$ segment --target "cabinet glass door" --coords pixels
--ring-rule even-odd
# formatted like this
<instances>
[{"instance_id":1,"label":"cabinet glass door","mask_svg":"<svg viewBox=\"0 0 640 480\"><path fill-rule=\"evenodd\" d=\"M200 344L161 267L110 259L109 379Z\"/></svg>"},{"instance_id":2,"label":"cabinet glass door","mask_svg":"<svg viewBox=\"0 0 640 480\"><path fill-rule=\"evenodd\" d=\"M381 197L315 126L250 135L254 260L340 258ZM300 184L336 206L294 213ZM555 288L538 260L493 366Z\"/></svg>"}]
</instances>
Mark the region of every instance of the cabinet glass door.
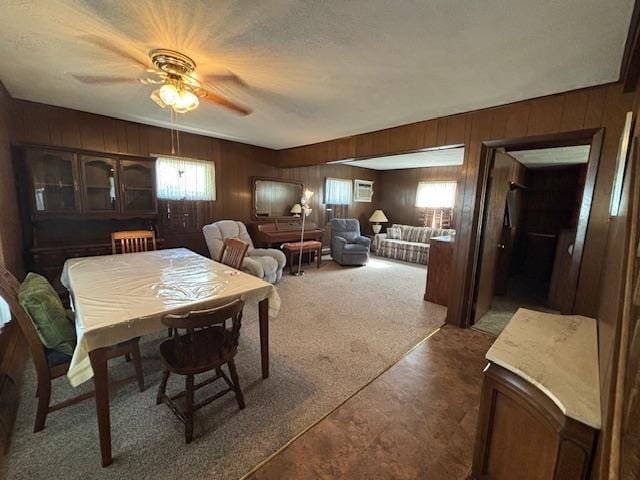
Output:
<instances>
[{"instance_id":1,"label":"cabinet glass door","mask_svg":"<svg viewBox=\"0 0 640 480\"><path fill-rule=\"evenodd\" d=\"M122 200L122 207L123 213L156 213L155 185L155 170L153 162L147 161L120 160L119 180L121 184Z\"/></svg>"},{"instance_id":2,"label":"cabinet glass door","mask_svg":"<svg viewBox=\"0 0 640 480\"><path fill-rule=\"evenodd\" d=\"M26 152L27 164L31 182L30 183L32 208L35 213L76 213L80 211L77 191L77 187L75 155L70 152L63 152L31 149Z\"/></svg>"},{"instance_id":3,"label":"cabinet glass door","mask_svg":"<svg viewBox=\"0 0 640 480\"><path fill-rule=\"evenodd\" d=\"M82 156L81 159L83 175L84 206L85 212L118 212L118 207L116 161L113 159L104 157Z\"/></svg>"}]
</instances>

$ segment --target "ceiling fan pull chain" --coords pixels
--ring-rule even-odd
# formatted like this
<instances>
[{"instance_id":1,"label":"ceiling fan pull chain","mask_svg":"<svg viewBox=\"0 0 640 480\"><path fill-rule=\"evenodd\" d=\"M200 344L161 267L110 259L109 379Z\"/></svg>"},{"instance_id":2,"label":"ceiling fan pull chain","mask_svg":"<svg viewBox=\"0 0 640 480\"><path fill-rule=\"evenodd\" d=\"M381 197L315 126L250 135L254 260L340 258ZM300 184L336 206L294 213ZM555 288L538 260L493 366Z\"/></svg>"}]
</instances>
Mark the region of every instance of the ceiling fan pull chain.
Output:
<instances>
[{"instance_id":1,"label":"ceiling fan pull chain","mask_svg":"<svg viewBox=\"0 0 640 480\"><path fill-rule=\"evenodd\" d=\"M177 128L177 124L176 127L176 134L177 150L179 155L181 150L180 146L180 142L179 131Z\"/></svg>"},{"instance_id":2,"label":"ceiling fan pull chain","mask_svg":"<svg viewBox=\"0 0 640 480\"><path fill-rule=\"evenodd\" d=\"M169 110L170 114L170 118L171 126L170 130L171 140L171 155L175 155L174 133L175 127L174 119L175 111L174 113L172 109Z\"/></svg>"}]
</instances>

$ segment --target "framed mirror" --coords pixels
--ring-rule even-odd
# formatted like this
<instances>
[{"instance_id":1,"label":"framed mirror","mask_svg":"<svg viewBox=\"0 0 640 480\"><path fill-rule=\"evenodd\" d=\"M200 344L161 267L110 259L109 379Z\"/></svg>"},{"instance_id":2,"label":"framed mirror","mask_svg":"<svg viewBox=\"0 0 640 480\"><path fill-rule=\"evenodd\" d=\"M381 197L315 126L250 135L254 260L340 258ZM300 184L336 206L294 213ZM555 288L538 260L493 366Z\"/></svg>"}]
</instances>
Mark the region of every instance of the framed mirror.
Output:
<instances>
[{"instance_id":1,"label":"framed mirror","mask_svg":"<svg viewBox=\"0 0 640 480\"><path fill-rule=\"evenodd\" d=\"M303 184L299 182L274 178L260 177L252 177L252 194L253 198L252 211L253 218L259 220L264 220L290 218L299 216L298 208L303 192Z\"/></svg>"}]
</instances>

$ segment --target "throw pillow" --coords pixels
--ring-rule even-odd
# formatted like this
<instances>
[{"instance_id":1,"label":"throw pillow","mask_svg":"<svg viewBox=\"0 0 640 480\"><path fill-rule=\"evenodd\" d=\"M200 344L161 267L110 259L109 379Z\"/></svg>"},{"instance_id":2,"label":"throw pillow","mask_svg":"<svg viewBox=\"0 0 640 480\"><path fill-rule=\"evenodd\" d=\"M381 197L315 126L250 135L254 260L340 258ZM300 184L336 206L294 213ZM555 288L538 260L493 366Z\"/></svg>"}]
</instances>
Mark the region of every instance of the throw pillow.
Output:
<instances>
[{"instance_id":1,"label":"throw pillow","mask_svg":"<svg viewBox=\"0 0 640 480\"><path fill-rule=\"evenodd\" d=\"M43 276L30 272L18 289L18 298L20 303L29 315L34 324L44 346L52 350L68 355L72 355L76 344L76 335L74 326L67 315L67 312L62 304L58 295L50 284Z\"/></svg>"},{"instance_id":2,"label":"throw pillow","mask_svg":"<svg viewBox=\"0 0 640 480\"><path fill-rule=\"evenodd\" d=\"M397 227L389 227L386 232L387 234L387 238L390 239L401 239L401 229Z\"/></svg>"}]
</instances>

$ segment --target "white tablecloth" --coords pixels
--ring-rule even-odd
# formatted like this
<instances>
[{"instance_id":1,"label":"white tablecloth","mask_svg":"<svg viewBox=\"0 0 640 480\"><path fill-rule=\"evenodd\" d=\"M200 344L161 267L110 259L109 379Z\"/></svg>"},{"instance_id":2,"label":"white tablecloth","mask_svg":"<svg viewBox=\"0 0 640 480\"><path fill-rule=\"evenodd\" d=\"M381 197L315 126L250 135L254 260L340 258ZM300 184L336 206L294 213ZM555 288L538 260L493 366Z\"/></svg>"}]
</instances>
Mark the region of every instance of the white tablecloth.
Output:
<instances>
[{"instance_id":1,"label":"white tablecloth","mask_svg":"<svg viewBox=\"0 0 640 480\"><path fill-rule=\"evenodd\" d=\"M247 302L258 302L268 297L270 318L276 316L280 307L280 299L274 286L256 277L243 273L183 248L147 252L69 259L65 263L61 278L63 285L70 291L76 316L77 344L67 376L72 385L76 386L92 378L93 374L88 353L95 349L112 345L140 336L165 329L160 319L167 313L187 309L211 307L243 296Z\"/></svg>"}]
</instances>

